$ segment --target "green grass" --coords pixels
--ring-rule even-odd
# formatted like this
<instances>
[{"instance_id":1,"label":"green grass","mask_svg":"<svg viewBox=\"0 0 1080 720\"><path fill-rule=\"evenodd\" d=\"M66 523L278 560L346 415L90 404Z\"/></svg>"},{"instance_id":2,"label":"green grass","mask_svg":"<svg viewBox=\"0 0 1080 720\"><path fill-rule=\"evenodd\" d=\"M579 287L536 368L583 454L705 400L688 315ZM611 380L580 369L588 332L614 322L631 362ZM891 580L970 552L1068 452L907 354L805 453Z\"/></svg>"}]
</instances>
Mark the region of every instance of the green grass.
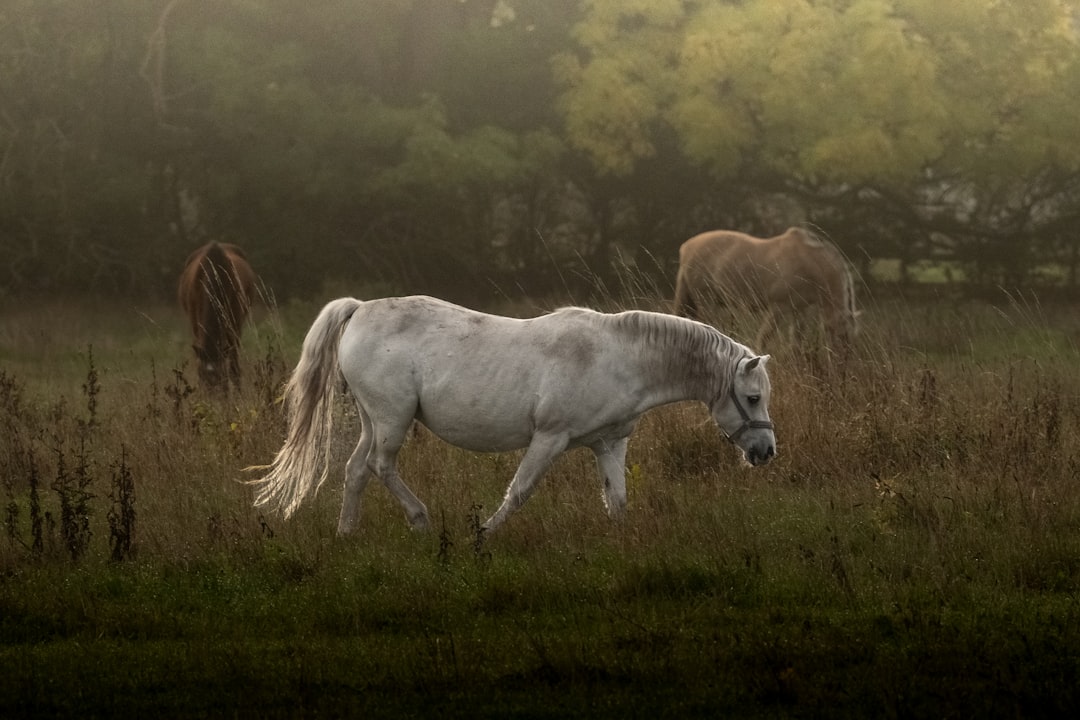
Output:
<instances>
[{"instance_id":1,"label":"green grass","mask_svg":"<svg viewBox=\"0 0 1080 720\"><path fill-rule=\"evenodd\" d=\"M498 503L520 455L477 455L450 448L422 430L409 438L400 458L403 477L432 511L432 531L413 533L388 491L374 483L365 495L360 532L349 540L335 537L342 467L359 430L343 415L329 484L288 523L253 509L242 467L270 461L284 431L274 398L317 306L299 305L263 315L245 337L245 389L225 402L195 390L184 326L174 309L58 303L43 310L7 308L0 318L0 470L5 533L0 538L0 716L525 716L1063 716L1080 700L1080 380L1072 310L1006 299L1000 303L908 307L894 301L870 303L860 344L846 361L781 336L769 343L780 457L766 468L745 468L700 407L676 405L645 416L629 447L629 513L621 524L606 519L592 456L579 450L560 458L531 500L493 536L478 542L472 526ZM121 467L134 479L132 552L111 561L110 525ZM74 560L64 534L58 476L75 477L88 477L85 493L68 495L86 517L85 545Z\"/></svg>"}]
</instances>

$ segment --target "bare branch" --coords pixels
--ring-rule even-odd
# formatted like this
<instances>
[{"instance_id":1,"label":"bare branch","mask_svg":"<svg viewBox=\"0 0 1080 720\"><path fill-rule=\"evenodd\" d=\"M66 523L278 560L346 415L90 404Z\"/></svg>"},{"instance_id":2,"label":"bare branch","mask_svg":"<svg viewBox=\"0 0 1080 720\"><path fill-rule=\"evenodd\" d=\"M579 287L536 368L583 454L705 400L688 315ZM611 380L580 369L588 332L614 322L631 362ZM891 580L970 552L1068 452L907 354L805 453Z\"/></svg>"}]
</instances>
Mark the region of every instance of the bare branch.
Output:
<instances>
[{"instance_id":1,"label":"bare branch","mask_svg":"<svg viewBox=\"0 0 1080 720\"><path fill-rule=\"evenodd\" d=\"M140 76L147 82L149 86L154 113L159 123L163 123L167 112L167 107L165 87L165 69L167 40L166 29L170 16L174 10L183 0L169 0L159 16L157 25L147 41L147 51L140 69Z\"/></svg>"}]
</instances>

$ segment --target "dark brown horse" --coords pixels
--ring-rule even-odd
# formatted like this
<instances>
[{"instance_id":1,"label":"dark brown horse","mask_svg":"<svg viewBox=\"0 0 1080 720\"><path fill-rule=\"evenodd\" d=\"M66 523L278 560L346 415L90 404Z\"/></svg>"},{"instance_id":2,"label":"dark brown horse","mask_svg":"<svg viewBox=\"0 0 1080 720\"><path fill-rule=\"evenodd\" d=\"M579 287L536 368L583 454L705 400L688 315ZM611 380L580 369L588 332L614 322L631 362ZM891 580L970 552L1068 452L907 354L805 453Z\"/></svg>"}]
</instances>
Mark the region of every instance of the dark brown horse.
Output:
<instances>
[{"instance_id":1,"label":"dark brown horse","mask_svg":"<svg viewBox=\"0 0 1080 720\"><path fill-rule=\"evenodd\" d=\"M199 364L198 371L201 382L212 389L227 390L229 383L238 384L240 376L239 358L238 354L243 326L255 295L256 277L242 250L236 245L211 242L193 252L188 258L180 278L178 295L180 304L189 319L194 339L193 346Z\"/></svg>"}]
</instances>

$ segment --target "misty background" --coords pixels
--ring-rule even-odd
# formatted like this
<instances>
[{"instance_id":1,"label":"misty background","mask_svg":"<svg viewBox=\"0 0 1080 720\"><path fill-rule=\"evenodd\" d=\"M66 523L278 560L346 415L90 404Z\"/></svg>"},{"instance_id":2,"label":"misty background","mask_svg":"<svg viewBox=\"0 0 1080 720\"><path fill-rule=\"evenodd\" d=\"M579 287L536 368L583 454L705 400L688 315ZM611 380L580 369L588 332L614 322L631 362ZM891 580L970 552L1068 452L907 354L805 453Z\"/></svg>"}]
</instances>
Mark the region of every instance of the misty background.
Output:
<instances>
[{"instance_id":1,"label":"misty background","mask_svg":"<svg viewBox=\"0 0 1080 720\"><path fill-rule=\"evenodd\" d=\"M171 299L184 257L209 239L238 243L278 300L324 293L371 295L425 292L468 303L500 296L623 287L631 277L669 294L680 242L705 229L732 228L769 236L793 224L812 223L844 250L868 281L950 280L968 287L1036 287L1076 291L1080 266L1080 0L0 0L0 299L30 293L119 295Z\"/></svg>"}]
</instances>

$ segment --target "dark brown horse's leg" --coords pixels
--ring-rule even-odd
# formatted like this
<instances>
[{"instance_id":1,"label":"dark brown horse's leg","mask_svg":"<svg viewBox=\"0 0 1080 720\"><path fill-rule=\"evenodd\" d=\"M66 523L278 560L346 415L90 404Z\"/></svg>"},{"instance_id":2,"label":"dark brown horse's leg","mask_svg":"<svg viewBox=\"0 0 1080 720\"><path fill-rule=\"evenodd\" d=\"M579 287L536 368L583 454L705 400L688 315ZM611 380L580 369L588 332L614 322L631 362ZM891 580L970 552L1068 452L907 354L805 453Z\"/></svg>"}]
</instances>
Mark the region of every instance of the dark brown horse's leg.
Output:
<instances>
[{"instance_id":1,"label":"dark brown horse's leg","mask_svg":"<svg viewBox=\"0 0 1080 720\"><path fill-rule=\"evenodd\" d=\"M234 344L229 350L227 364L227 378L225 384L227 388L231 384L239 391L240 385L241 373L238 347Z\"/></svg>"}]
</instances>

